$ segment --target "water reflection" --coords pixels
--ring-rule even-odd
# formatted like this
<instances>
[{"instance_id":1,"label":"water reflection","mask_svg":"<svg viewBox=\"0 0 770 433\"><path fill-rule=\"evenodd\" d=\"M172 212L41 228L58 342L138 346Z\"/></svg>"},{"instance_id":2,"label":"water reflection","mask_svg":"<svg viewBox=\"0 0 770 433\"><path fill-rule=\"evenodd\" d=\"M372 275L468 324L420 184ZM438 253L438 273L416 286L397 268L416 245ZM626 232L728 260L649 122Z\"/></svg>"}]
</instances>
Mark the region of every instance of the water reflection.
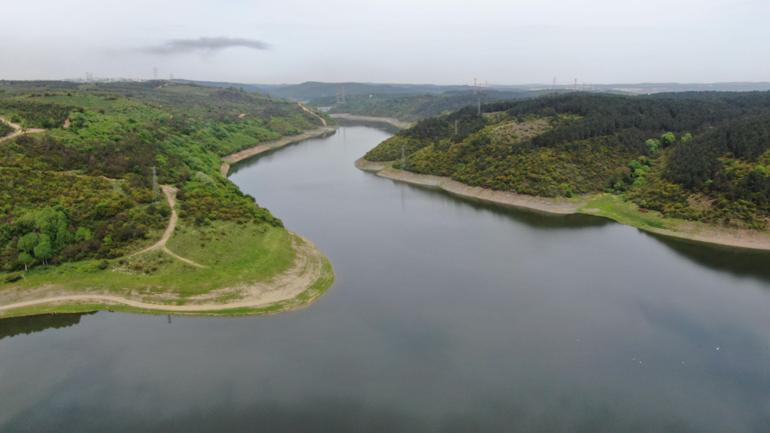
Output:
<instances>
[{"instance_id":1,"label":"water reflection","mask_svg":"<svg viewBox=\"0 0 770 433\"><path fill-rule=\"evenodd\" d=\"M710 245L671 238L657 235L648 234L659 242L686 259L705 267L729 273L739 277L743 276L756 278L764 282L770 282L770 252L755 251Z\"/></svg>"},{"instance_id":2,"label":"water reflection","mask_svg":"<svg viewBox=\"0 0 770 433\"><path fill-rule=\"evenodd\" d=\"M45 315L4 319L0 319L0 340L14 336L31 334L44 331L50 329L55 329L71 327L79 324L82 317L88 314L59 314L55 315Z\"/></svg>"}]
</instances>

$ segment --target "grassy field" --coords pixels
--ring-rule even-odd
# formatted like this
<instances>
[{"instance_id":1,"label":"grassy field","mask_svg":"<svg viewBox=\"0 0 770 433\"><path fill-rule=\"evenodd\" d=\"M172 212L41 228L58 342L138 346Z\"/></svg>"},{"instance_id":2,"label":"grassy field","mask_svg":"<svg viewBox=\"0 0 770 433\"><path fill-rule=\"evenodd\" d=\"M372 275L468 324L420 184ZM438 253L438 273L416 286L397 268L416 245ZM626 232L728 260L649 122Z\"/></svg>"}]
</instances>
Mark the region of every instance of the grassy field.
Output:
<instances>
[{"instance_id":1,"label":"grassy field","mask_svg":"<svg viewBox=\"0 0 770 433\"><path fill-rule=\"evenodd\" d=\"M136 294L150 297L161 294L172 295L179 303L188 297L207 293L218 288L234 286L254 281L264 281L284 271L291 265L294 255L289 234L286 230L260 225L227 223L223 222L204 228L179 227L169 244L171 250L206 266L201 269L185 264L159 251L152 251L136 256L107 261L108 269L99 269L103 261L95 260L67 263L57 266L37 268L30 271L20 283L4 284L1 288L13 287L26 290L46 286L56 286L83 293L89 292L110 293L121 295Z\"/></svg>"},{"instance_id":2,"label":"grassy field","mask_svg":"<svg viewBox=\"0 0 770 433\"><path fill-rule=\"evenodd\" d=\"M625 200L620 196L612 194L600 194L591 197L585 206L580 209L581 213L605 217L620 223L643 229L661 229L676 230L679 225L678 220L662 217L658 212L650 211L641 211L638 206Z\"/></svg>"},{"instance_id":3,"label":"grassy field","mask_svg":"<svg viewBox=\"0 0 770 433\"><path fill-rule=\"evenodd\" d=\"M238 291L222 291L226 288L236 288L249 284L268 281L289 269L294 262L295 254L290 233L283 229L262 225L227 223L217 223L207 227L180 227L168 245L170 249L205 266L197 269L157 250L130 257L107 261L91 260L33 269L22 280L12 283L0 283L0 300L20 291L37 295L33 299L62 294L105 294L121 296L161 305L185 305L191 297L211 295L210 303L225 303L239 299ZM257 308L237 308L195 313L206 315L244 315L277 312L297 308L314 300L330 287L335 277L329 261L324 258L323 271L316 281L296 298ZM39 314L83 312L102 310L163 314L164 310L146 310L129 306L94 303L34 306L16 309L2 314L5 318ZM0 274L0 281L4 281L10 274Z\"/></svg>"},{"instance_id":4,"label":"grassy field","mask_svg":"<svg viewBox=\"0 0 770 433\"><path fill-rule=\"evenodd\" d=\"M159 315L164 314L205 316L228 317L273 314L301 309L310 305L328 290L333 284L335 277L333 267L328 260L324 258L323 270L321 277L317 279L313 285L293 299L275 303L264 307L246 308L237 308L207 311L198 311L194 313L187 313L175 311L153 310L147 310L124 305L96 303L79 303L56 305L45 305L15 309L1 315L2 319L51 314L64 314L87 313L98 311L104 311Z\"/></svg>"}]
</instances>

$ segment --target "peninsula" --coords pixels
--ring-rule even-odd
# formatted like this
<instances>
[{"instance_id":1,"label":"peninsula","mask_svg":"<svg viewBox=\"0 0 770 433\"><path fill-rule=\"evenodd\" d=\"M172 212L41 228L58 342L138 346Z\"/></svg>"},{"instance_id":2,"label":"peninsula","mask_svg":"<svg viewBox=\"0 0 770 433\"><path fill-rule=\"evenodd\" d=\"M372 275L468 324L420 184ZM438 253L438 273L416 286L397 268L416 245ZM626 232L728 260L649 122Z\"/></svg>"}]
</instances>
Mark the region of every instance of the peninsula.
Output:
<instances>
[{"instance_id":1,"label":"peninsula","mask_svg":"<svg viewBox=\"0 0 770 433\"><path fill-rule=\"evenodd\" d=\"M231 183L226 177L230 163L313 136L332 132L326 117L305 106L231 88L220 89L162 81L122 83L0 82L0 177L5 188L0 192L0 317L7 317L59 312L110 310L156 313L223 315L261 314L299 308L319 297L335 280L330 262L310 241L284 229L282 222Z\"/></svg>"}]
</instances>

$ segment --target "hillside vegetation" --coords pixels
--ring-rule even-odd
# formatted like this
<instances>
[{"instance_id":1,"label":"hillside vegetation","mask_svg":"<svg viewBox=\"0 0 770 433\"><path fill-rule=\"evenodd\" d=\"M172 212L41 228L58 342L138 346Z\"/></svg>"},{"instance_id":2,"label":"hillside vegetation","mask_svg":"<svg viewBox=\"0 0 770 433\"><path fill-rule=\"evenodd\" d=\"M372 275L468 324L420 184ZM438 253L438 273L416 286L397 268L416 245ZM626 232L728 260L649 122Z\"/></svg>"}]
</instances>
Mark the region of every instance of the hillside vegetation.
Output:
<instances>
[{"instance_id":1,"label":"hillside vegetation","mask_svg":"<svg viewBox=\"0 0 770 433\"><path fill-rule=\"evenodd\" d=\"M264 251L284 251L272 269L260 269L264 278L289 266L285 251L291 252L291 240L279 220L219 173L220 157L259 143L320 126L319 118L293 104L234 89L220 89L160 82L93 84L54 82L0 82L0 115L25 127L46 128L44 133L23 135L0 144L0 242L0 269L8 283L23 277L44 284L47 279L66 282L55 270L61 264L74 263L66 269L76 272L113 272L109 279L124 281L113 273L123 272L141 287L141 278L147 278L157 290L159 278L152 280L152 274L163 274L170 282L173 271L190 272L178 263L171 265L164 261L136 260L129 270L125 260L115 261L156 241L168 223L171 211L157 184L176 187L180 225L201 234L208 227L216 227L214 239L209 233L196 243L219 251L219 257L227 256L224 250L236 237L226 235L228 231L256 233L254 251L259 251L259 239L270 239L272 246ZM222 284L227 279L216 276Z\"/></svg>"},{"instance_id":2,"label":"hillside vegetation","mask_svg":"<svg viewBox=\"0 0 770 433\"><path fill-rule=\"evenodd\" d=\"M330 106L330 113L346 113L358 115L382 117L389 117L411 122L455 111L468 106L476 106L480 100L484 103L503 100L520 99L534 96L538 93L523 91L505 91L487 90L478 94L469 89L462 91L450 91L442 93L424 93L403 95L383 94L349 95L345 97L345 102L337 102L336 97L329 97L312 99L310 103L319 106Z\"/></svg>"},{"instance_id":3,"label":"hillside vegetation","mask_svg":"<svg viewBox=\"0 0 770 433\"><path fill-rule=\"evenodd\" d=\"M553 197L610 192L645 209L656 210L666 216L739 227L766 229L770 211L770 93L687 93L632 97L602 94L578 93L483 105L481 117L474 108L466 108L450 114L424 120L384 142L364 157L371 161L398 161L395 166L418 173L447 176L469 185L533 195ZM401 162L402 149L407 158Z\"/></svg>"}]
</instances>

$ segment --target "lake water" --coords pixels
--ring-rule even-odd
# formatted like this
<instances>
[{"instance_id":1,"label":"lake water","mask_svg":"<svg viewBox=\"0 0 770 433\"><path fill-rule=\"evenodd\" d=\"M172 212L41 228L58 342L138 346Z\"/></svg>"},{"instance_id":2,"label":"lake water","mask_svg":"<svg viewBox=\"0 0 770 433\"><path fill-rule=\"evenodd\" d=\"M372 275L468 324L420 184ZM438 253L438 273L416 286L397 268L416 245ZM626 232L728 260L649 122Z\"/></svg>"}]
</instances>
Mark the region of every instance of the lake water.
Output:
<instances>
[{"instance_id":1,"label":"lake water","mask_svg":"<svg viewBox=\"0 0 770 433\"><path fill-rule=\"evenodd\" d=\"M551 217L473 204L439 193L392 182L355 169L352 162L389 135L369 127L344 127L331 137L303 142L239 166L231 179L282 219L287 227L313 240L332 259L338 280L326 295L308 309L274 316L231 319L142 316L112 313L20 319L0 322L0 432L544 432L725 432L770 432L770 259L767 255L743 253L659 239L632 228L589 217Z\"/></svg>"}]
</instances>

